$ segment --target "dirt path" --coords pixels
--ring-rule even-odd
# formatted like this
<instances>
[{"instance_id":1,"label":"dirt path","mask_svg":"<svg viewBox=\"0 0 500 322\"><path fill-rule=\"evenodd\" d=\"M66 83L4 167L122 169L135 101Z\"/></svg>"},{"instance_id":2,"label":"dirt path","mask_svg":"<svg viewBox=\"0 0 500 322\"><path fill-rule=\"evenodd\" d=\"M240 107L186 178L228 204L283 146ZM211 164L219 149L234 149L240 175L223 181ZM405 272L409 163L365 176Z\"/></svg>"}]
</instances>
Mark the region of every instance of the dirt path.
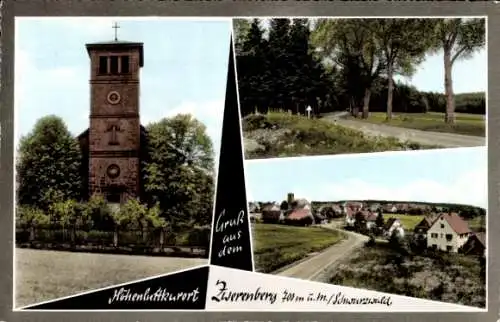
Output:
<instances>
[{"instance_id":1,"label":"dirt path","mask_svg":"<svg viewBox=\"0 0 500 322\"><path fill-rule=\"evenodd\" d=\"M300 262L276 274L278 275L316 281L325 281L326 277L324 273L331 270L333 266L337 264L347 255L351 254L356 248L361 247L368 238L366 236L351 232L343 231L347 234L348 238L330 247L316 255L306 260ZM334 223L322 226L334 230L338 229Z\"/></svg>"},{"instance_id":2,"label":"dirt path","mask_svg":"<svg viewBox=\"0 0 500 322\"><path fill-rule=\"evenodd\" d=\"M456 134L426 131L397 127L380 124L374 124L356 120L345 119L347 112L341 112L339 113L332 113L324 116L322 119L334 122L339 125L362 131L369 136L374 136L395 137L402 141L410 141L426 145L436 145L449 148L458 147L464 147L483 146L487 143L485 137L480 137Z\"/></svg>"}]
</instances>

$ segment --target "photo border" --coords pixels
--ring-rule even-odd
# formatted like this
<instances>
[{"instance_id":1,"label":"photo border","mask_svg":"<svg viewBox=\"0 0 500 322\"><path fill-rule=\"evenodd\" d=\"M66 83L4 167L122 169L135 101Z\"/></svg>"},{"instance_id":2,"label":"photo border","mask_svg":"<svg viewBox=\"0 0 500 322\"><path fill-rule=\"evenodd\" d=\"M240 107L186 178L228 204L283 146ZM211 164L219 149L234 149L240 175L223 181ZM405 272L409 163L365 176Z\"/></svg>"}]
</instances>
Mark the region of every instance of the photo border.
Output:
<instances>
[{"instance_id":1,"label":"photo border","mask_svg":"<svg viewBox=\"0 0 500 322\"><path fill-rule=\"evenodd\" d=\"M9 321L33 320L42 321L89 321L141 321L190 320L201 321L246 320L333 321L369 320L390 321L420 321L424 319L429 321L495 321L500 317L499 302L500 252L488 251L488 313L370 313L326 312L319 313L253 312L122 312L49 313L12 312L12 267L13 255L12 251L13 193L13 147L14 111L13 107L14 51L14 16L169 16L202 17L215 16L226 17L275 16L410 16L448 15L457 16L487 16L488 30L500 30L500 7L492 1L484 2L366 2L289 2L285 1L237 2L161 1L77 1L73 0L48 2L13 0L3 1L2 24L2 55L0 120L1 124L0 167L0 179L4 190L0 200L4 214L0 220L0 261L3 274L0 279L0 320ZM488 126L487 141L492 153L488 153L488 192L489 198L488 211L494 214L499 212L500 168L500 130L493 126ZM500 100L500 94L495 90L500 89L500 71L500 64L494 64L494 57L500 57L500 38L494 39L495 33L489 32L488 37L488 125L500 121L500 110L495 109L495 102ZM500 245L500 218L488 217L488 245Z\"/></svg>"}]
</instances>

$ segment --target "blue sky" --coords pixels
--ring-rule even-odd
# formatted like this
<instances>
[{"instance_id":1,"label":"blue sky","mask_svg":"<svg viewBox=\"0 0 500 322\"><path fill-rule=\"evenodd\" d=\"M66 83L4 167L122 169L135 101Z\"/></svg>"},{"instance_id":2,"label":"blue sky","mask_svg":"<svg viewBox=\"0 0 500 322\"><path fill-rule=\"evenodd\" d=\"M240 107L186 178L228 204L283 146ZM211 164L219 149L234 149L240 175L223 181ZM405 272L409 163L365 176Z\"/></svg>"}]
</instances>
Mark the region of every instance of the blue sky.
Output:
<instances>
[{"instance_id":1,"label":"blue sky","mask_svg":"<svg viewBox=\"0 0 500 322\"><path fill-rule=\"evenodd\" d=\"M225 96L231 25L229 20L144 19L102 18L16 18L15 90L16 126L16 145L19 138L31 131L36 121L46 115L55 114L63 118L72 133L78 134L87 128L90 104L89 93L89 60L85 47L85 43L114 40L113 22L119 22L118 40L144 42L144 66L141 72L140 103L141 123L145 125L152 121L182 113L190 113L206 125L207 131L214 143L214 150L218 154Z\"/></svg>"},{"instance_id":2,"label":"blue sky","mask_svg":"<svg viewBox=\"0 0 500 322\"><path fill-rule=\"evenodd\" d=\"M367 154L320 157L287 158L268 160L245 161L245 170L247 197L249 201L283 201L289 191L297 196L312 200L375 199L438 202L453 202L487 207L487 151L485 147L469 148L444 149L413 152L388 152Z\"/></svg>"}]
</instances>

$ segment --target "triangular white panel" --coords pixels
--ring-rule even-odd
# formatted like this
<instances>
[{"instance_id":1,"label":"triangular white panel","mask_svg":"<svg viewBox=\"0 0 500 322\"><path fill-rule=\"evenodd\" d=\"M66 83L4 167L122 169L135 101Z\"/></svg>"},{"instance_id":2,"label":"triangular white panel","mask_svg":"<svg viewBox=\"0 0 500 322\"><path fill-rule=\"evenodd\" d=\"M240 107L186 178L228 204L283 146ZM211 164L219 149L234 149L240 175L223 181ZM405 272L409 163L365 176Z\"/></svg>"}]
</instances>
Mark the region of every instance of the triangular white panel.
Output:
<instances>
[{"instance_id":1,"label":"triangular white panel","mask_svg":"<svg viewBox=\"0 0 500 322\"><path fill-rule=\"evenodd\" d=\"M206 309L213 311L310 311L363 312L484 312L484 309L443 302L433 301L367 290L302 280L291 278L245 271L216 266L211 266L209 274Z\"/></svg>"}]
</instances>

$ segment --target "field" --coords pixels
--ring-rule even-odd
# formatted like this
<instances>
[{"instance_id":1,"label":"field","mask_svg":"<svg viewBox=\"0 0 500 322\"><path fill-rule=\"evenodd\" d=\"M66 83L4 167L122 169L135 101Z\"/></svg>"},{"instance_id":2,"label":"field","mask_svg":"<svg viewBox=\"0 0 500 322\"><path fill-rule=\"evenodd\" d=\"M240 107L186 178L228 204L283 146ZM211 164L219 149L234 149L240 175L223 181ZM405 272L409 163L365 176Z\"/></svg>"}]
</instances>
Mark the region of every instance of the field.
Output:
<instances>
[{"instance_id":1,"label":"field","mask_svg":"<svg viewBox=\"0 0 500 322\"><path fill-rule=\"evenodd\" d=\"M295 227L282 225L264 224L252 224L252 231L255 266L258 271L268 273L299 260L312 253L319 251L337 243L342 240L345 236L340 232L318 227Z\"/></svg>"},{"instance_id":2,"label":"field","mask_svg":"<svg viewBox=\"0 0 500 322\"><path fill-rule=\"evenodd\" d=\"M412 215L392 214L384 214L383 217L385 221L389 219L390 218L395 218L399 219L404 229L408 231L410 231L425 217L422 215Z\"/></svg>"},{"instance_id":3,"label":"field","mask_svg":"<svg viewBox=\"0 0 500 322\"><path fill-rule=\"evenodd\" d=\"M429 112L427 113L396 113L391 121L386 121L386 113L378 112L374 113L370 113L369 119L363 119L359 118L356 120L379 124L384 124L399 127L415 129L427 131L442 132L468 135L475 136L485 137L485 115L469 114L462 114L456 113L456 123L453 125L444 124L444 113Z\"/></svg>"},{"instance_id":4,"label":"field","mask_svg":"<svg viewBox=\"0 0 500 322\"><path fill-rule=\"evenodd\" d=\"M433 252L418 254L412 254L391 248L388 244L378 244L373 247L365 247L359 250L330 272L330 284L360 288L402 295L484 308L486 301L486 290L484 270L484 266L477 257L458 254L449 254L437 252Z\"/></svg>"},{"instance_id":5,"label":"field","mask_svg":"<svg viewBox=\"0 0 500 322\"><path fill-rule=\"evenodd\" d=\"M319 119L310 119L306 117L275 112L264 115L250 115L245 117L242 122L245 140L245 155L247 159L256 158L285 157L308 155L316 155L373 152L404 150L414 150L436 148L433 146L426 146L411 142L402 143L398 139L381 137L374 138L366 135L360 131L337 125L331 122Z\"/></svg>"},{"instance_id":6,"label":"field","mask_svg":"<svg viewBox=\"0 0 500 322\"><path fill-rule=\"evenodd\" d=\"M75 294L94 289L176 271L194 266L206 264L207 259L197 259L136 256L63 252L25 249L18 249L16 251L16 307L20 307Z\"/></svg>"},{"instance_id":7,"label":"field","mask_svg":"<svg viewBox=\"0 0 500 322\"><path fill-rule=\"evenodd\" d=\"M391 218L398 218L406 231L412 231L415 226L426 216L422 215L414 215L392 214L383 214L384 220ZM485 226L485 221L483 222L480 217L476 217L468 221L469 226L471 230L477 232L481 231L485 231L486 227Z\"/></svg>"}]
</instances>

